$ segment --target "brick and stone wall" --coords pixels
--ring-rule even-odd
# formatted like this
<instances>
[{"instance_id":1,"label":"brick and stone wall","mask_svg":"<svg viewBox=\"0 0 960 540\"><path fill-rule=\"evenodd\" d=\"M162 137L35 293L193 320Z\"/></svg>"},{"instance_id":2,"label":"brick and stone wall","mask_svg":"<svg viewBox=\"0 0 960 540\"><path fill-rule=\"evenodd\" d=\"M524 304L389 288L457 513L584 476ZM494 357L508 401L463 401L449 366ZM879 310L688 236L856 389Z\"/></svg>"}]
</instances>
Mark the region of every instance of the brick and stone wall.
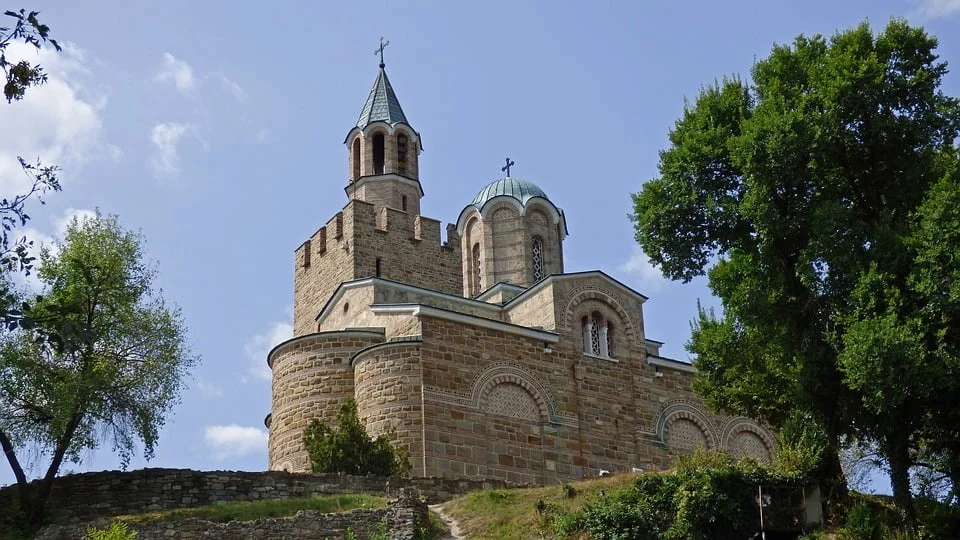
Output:
<instances>
[{"instance_id":1,"label":"brick and stone wall","mask_svg":"<svg viewBox=\"0 0 960 540\"><path fill-rule=\"evenodd\" d=\"M467 479L358 477L332 474L298 474L282 472L198 471L183 469L142 469L128 472L112 471L77 474L61 477L55 482L48 508L70 522L88 521L94 518L209 505L215 503L297 498L327 495L363 493L396 497L402 488L422 496L431 504L446 501L472 491L517 487L497 480L471 480ZM12 502L16 486L0 487L0 509Z\"/></svg>"},{"instance_id":2,"label":"brick and stone wall","mask_svg":"<svg viewBox=\"0 0 960 540\"><path fill-rule=\"evenodd\" d=\"M269 431L269 466L270 470L309 471L309 461L302 439L303 430L314 417L332 422L343 398L354 396L354 372L349 360L357 351L384 340L384 333L372 331L344 331L319 333L294 338L276 347L269 356L272 373L272 401Z\"/></svg>"},{"instance_id":3,"label":"brick and stone wall","mask_svg":"<svg viewBox=\"0 0 960 540\"><path fill-rule=\"evenodd\" d=\"M422 384L420 360L420 340L383 343L362 351L354 357L355 381L355 394L358 405L358 416L372 436L390 432L394 440L409 451L413 474L424 475L423 464Z\"/></svg>"},{"instance_id":4,"label":"brick and stone wall","mask_svg":"<svg viewBox=\"0 0 960 540\"><path fill-rule=\"evenodd\" d=\"M343 282L364 277L373 277L379 275L383 278L457 295L462 293L462 275L459 239L453 226L447 226L447 242L442 244L440 222L419 215L383 207L378 213L374 204L352 199L337 215L295 251L294 316L294 336L304 335L316 331L315 318L338 286Z\"/></svg>"}]
</instances>

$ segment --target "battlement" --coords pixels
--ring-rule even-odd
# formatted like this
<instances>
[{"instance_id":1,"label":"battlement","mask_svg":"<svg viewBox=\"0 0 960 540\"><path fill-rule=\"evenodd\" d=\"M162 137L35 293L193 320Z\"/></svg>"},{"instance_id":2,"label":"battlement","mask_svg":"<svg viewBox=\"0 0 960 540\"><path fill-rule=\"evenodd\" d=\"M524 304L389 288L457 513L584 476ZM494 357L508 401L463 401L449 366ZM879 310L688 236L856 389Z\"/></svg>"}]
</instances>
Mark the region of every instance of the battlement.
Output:
<instances>
[{"instance_id":1,"label":"battlement","mask_svg":"<svg viewBox=\"0 0 960 540\"><path fill-rule=\"evenodd\" d=\"M458 295L462 293L462 267L459 236L453 223L446 226L447 239L443 241L440 221L388 207L353 199L295 250L294 322L295 336L316 331L314 319L340 283L365 277L380 277L425 288Z\"/></svg>"}]
</instances>

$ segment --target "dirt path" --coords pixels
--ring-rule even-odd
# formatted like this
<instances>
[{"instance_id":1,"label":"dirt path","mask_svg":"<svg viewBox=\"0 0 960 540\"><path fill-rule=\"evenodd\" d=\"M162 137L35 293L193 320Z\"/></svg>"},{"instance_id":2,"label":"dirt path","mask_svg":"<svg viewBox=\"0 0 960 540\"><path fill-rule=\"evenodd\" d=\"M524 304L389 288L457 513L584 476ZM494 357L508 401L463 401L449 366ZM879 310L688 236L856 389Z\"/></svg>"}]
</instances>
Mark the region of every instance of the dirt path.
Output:
<instances>
[{"instance_id":1,"label":"dirt path","mask_svg":"<svg viewBox=\"0 0 960 540\"><path fill-rule=\"evenodd\" d=\"M440 504L429 505L429 509L434 512L446 523L450 530L450 534L441 538L440 540L465 540L468 538L462 534L460 530L459 525L454 518L443 511Z\"/></svg>"}]
</instances>

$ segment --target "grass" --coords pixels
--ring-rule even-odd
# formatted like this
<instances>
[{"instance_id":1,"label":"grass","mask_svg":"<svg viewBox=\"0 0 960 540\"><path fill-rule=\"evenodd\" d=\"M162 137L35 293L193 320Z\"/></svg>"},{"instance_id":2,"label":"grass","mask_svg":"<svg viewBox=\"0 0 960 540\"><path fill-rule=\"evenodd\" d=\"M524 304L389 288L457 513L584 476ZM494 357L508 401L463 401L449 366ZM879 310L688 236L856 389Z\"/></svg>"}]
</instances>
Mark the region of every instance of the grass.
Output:
<instances>
[{"instance_id":1,"label":"grass","mask_svg":"<svg viewBox=\"0 0 960 540\"><path fill-rule=\"evenodd\" d=\"M544 525L536 508L544 504L561 508L567 512L578 510L589 501L599 496L602 490L612 492L632 485L638 474L620 474L612 477L540 488L534 488L484 491L471 493L442 505L443 510L457 520L464 535L472 539L524 539L540 537L551 538L551 533Z\"/></svg>"},{"instance_id":2,"label":"grass","mask_svg":"<svg viewBox=\"0 0 960 540\"><path fill-rule=\"evenodd\" d=\"M339 495L308 498L227 503L219 503L207 506L141 513L130 515L116 516L115 518L131 524L153 521L176 521L193 518L216 522L245 521L271 517L284 517L293 515L302 510L310 510L325 513L341 512L359 508L384 508L386 499L382 497L362 495Z\"/></svg>"}]
</instances>

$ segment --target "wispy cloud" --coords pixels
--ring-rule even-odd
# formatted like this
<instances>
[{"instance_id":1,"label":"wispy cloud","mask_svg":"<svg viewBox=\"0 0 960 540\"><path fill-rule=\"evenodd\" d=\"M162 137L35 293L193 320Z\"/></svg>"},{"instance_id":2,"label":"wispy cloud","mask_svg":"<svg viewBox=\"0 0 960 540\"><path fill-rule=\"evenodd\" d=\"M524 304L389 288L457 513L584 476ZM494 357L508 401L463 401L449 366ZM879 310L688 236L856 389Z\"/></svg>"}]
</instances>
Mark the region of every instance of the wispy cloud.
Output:
<instances>
[{"instance_id":1,"label":"wispy cloud","mask_svg":"<svg viewBox=\"0 0 960 540\"><path fill-rule=\"evenodd\" d=\"M184 61L178 59L168 52L163 53L162 66L160 72L156 75L155 80L162 82L171 81L180 92L186 94L190 94L196 86L196 80L194 76L192 67Z\"/></svg>"},{"instance_id":2,"label":"wispy cloud","mask_svg":"<svg viewBox=\"0 0 960 540\"><path fill-rule=\"evenodd\" d=\"M210 75L218 80L222 87L229 93L239 102L245 101L247 97L245 90L237 83L222 73L217 72Z\"/></svg>"},{"instance_id":3,"label":"wispy cloud","mask_svg":"<svg viewBox=\"0 0 960 540\"><path fill-rule=\"evenodd\" d=\"M264 430L259 428L242 426L235 424L229 425L216 425L206 426L204 432L204 442L211 451L216 459L223 459L242 456L254 453L262 453L267 451L268 433Z\"/></svg>"},{"instance_id":4,"label":"wispy cloud","mask_svg":"<svg viewBox=\"0 0 960 540\"><path fill-rule=\"evenodd\" d=\"M917 11L919 15L927 19L931 19L942 18L950 16L960 12L960 0L915 0L917 7Z\"/></svg>"},{"instance_id":5,"label":"wispy cloud","mask_svg":"<svg viewBox=\"0 0 960 540\"><path fill-rule=\"evenodd\" d=\"M271 370L266 363L268 352L278 344L289 339L293 336L293 327L289 322L280 321L271 323L267 331L252 337L246 344L244 349L249 361L248 374L256 379L270 381L272 376Z\"/></svg>"},{"instance_id":6,"label":"wispy cloud","mask_svg":"<svg viewBox=\"0 0 960 540\"><path fill-rule=\"evenodd\" d=\"M223 389L218 385L205 381L201 378L198 377L196 381L196 388L205 398L219 398L224 396Z\"/></svg>"},{"instance_id":7,"label":"wispy cloud","mask_svg":"<svg viewBox=\"0 0 960 540\"><path fill-rule=\"evenodd\" d=\"M155 173L158 177L175 176L179 173L180 156L178 146L183 136L193 127L189 124L173 123L161 123L154 126L151 132L150 140L154 147L155 153L151 161Z\"/></svg>"},{"instance_id":8,"label":"wispy cloud","mask_svg":"<svg viewBox=\"0 0 960 540\"><path fill-rule=\"evenodd\" d=\"M648 257L639 246L633 246L630 257L623 264L619 265L619 270L633 276L645 290L652 291L659 291L668 283L659 270L651 264Z\"/></svg>"}]
</instances>

